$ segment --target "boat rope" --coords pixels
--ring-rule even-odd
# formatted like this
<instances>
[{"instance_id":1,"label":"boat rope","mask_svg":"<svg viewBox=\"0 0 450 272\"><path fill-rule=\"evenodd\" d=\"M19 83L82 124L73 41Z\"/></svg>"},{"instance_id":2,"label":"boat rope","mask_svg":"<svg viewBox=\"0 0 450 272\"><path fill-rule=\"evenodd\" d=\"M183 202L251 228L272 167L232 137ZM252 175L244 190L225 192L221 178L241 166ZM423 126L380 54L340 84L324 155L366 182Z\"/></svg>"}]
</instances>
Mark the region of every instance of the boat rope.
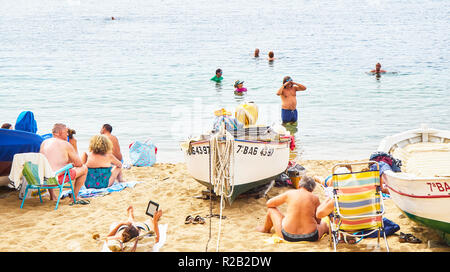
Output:
<instances>
[{"instance_id":1,"label":"boat rope","mask_svg":"<svg viewBox=\"0 0 450 272\"><path fill-rule=\"evenodd\" d=\"M219 132L211 136L209 144L210 146L210 183L216 195L220 196L220 203L219 226L216 248L217 253L219 249L223 208L224 206L224 198L229 198L232 196L234 189L234 136L225 129L225 123L222 123Z\"/></svg>"}]
</instances>

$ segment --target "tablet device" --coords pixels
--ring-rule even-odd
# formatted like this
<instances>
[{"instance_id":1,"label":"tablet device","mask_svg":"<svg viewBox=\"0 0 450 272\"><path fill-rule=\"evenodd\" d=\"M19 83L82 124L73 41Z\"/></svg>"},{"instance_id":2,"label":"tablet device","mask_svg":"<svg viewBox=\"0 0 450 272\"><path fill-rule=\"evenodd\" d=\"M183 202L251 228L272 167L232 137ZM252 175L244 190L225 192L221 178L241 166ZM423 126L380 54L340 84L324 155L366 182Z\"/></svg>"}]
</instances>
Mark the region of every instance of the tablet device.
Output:
<instances>
[{"instance_id":1,"label":"tablet device","mask_svg":"<svg viewBox=\"0 0 450 272\"><path fill-rule=\"evenodd\" d=\"M152 217L153 217L156 212L157 210L158 212L159 204L154 202L150 200L148 204L147 211L146 209L146 214Z\"/></svg>"}]
</instances>

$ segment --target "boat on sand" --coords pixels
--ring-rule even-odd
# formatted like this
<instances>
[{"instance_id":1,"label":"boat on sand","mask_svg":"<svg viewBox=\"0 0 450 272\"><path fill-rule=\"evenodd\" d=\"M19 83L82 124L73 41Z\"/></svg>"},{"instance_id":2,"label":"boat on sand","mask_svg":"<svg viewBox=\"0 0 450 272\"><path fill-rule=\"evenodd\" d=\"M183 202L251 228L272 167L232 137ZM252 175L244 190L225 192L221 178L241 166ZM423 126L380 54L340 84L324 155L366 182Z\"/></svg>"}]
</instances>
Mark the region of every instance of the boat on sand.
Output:
<instances>
[{"instance_id":1,"label":"boat on sand","mask_svg":"<svg viewBox=\"0 0 450 272\"><path fill-rule=\"evenodd\" d=\"M404 214L414 221L436 230L446 242L450 246L450 131L433 129L422 126L422 128L410 130L384 138L379 144L378 151L385 152L402 161L402 172L384 171L384 181L396 206L401 209Z\"/></svg>"},{"instance_id":2,"label":"boat on sand","mask_svg":"<svg viewBox=\"0 0 450 272\"><path fill-rule=\"evenodd\" d=\"M230 128L225 132L225 126L214 131L187 140L181 143L181 147L186 161L188 171L196 181L211 189L215 189L211 181L216 172L214 165L218 165L224 171L228 171L225 176L232 178L231 185L227 193L226 200L230 205L236 198L236 197L257 187L269 184L272 181L286 169L289 162L290 144L291 138L286 130L280 132L271 127L262 125L255 125L256 119L252 113L244 120L252 120L248 124L238 128ZM226 116L231 114L219 115L217 116L222 116L226 122L222 122L222 125L231 123L235 121ZM216 154L222 160L216 163L212 162Z\"/></svg>"}]
</instances>

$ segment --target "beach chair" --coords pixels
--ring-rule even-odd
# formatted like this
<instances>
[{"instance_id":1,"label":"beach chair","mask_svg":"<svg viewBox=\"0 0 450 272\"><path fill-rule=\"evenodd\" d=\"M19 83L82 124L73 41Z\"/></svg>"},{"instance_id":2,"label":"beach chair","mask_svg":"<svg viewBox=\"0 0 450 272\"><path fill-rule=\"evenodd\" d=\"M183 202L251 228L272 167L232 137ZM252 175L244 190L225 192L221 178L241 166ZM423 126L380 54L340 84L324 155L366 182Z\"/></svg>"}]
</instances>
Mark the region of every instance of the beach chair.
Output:
<instances>
[{"instance_id":1,"label":"beach chair","mask_svg":"<svg viewBox=\"0 0 450 272\"><path fill-rule=\"evenodd\" d=\"M68 164L55 172L53 177L41 179L38 174L39 170L39 166L31 161L28 161L23 164L23 168L22 172L23 176L28 183L26 187L22 202L20 208L22 208L28 193L28 190L33 189L38 190L39 197L41 204L42 202L41 189L59 189L59 193L55 209L55 211L58 207L62 192L63 188L70 188L72 192L72 195L74 195L73 184L70 176L69 171L73 166L72 164ZM63 180L65 181L68 175L68 181L61 184L59 184L58 180L58 176L62 173L64 173ZM38 152L37 154L41 155L46 157Z\"/></svg>"},{"instance_id":2,"label":"beach chair","mask_svg":"<svg viewBox=\"0 0 450 272\"><path fill-rule=\"evenodd\" d=\"M335 206L334 211L330 216L330 242L334 247L335 252L338 244L342 239L347 242L347 237L357 238L361 239L378 232L377 248L380 248L380 237L382 234L385 241L387 251L389 251L383 224L384 206L383 199L381 193L379 170L379 164L375 161L369 161L365 162L337 164L332 168L333 195ZM358 172L342 173L334 173L338 167L348 165L352 166L357 165L371 165L376 164L377 168L373 171L370 170Z\"/></svg>"}]
</instances>

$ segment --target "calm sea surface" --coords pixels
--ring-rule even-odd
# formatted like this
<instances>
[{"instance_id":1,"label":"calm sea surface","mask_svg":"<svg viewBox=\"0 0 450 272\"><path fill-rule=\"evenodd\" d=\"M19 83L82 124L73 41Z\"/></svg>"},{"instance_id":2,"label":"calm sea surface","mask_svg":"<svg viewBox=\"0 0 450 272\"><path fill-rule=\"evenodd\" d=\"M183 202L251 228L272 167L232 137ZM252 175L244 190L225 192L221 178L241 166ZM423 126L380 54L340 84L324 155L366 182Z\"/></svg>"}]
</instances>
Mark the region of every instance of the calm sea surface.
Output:
<instances>
[{"instance_id":1,"label":"calm sea surface","mask_svg":"<svg viewBox=\"0 0 450 272\"><path fill-rule=\"evenodd\" d=\"M337 1L235 1L170 1L166 0L100 1L67 0L13 1L0 0L0 122L14 123L21 110L30 110L34 112L38 125L38 134L50 133L53 123L62 122L75 129L80 151L87 151L89 138L99 131L103 123L110 123L121 144L124 155L128 157L128 145L135 140L150 139L158 146L158 161L183 161L179 140L211 128L214 110L224 107L231 110L244 101L254 101L260 108L259 123L281 124L280 99L275 93L286 75L308 87L307 92L298 93L299 122L296 133L298 157L309 159L353 159L368 158L383 137L409 129L418 128L423 122L434 128L450 129L450 1L379 0ZM243 80L248 92L245 97L236 97L233 92L234 80ZM389 73L378 78L368 73L378 61ZM219 66L224 71L222 84L218 85L209 80ZM269 50L274 50L276 60L270 64L266 59ZM262 51L258 60L251 56L256 47Z\"/></svg>"}]
</instances>

